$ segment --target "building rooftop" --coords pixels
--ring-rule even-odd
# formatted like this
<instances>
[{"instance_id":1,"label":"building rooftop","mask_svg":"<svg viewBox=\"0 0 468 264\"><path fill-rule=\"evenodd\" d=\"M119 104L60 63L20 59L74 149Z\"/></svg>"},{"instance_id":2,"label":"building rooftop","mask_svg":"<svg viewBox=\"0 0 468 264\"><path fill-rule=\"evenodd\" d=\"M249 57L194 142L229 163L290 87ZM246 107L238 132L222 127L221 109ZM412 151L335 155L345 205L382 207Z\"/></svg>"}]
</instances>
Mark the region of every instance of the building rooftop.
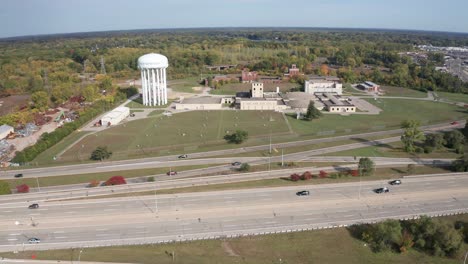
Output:
<instances>
[{"instance_id":1,"label":"building rooftop","mask_svg":"<svg viewBox=\"0 0 468 264\"><path fill-rule=\"evenodd\" d=\"M186 98L180 103L182 104L221 104L222 98L223 97L217 97L205 96L201 96L203 97L198 97Z\"/></svg>"}]
</instances>

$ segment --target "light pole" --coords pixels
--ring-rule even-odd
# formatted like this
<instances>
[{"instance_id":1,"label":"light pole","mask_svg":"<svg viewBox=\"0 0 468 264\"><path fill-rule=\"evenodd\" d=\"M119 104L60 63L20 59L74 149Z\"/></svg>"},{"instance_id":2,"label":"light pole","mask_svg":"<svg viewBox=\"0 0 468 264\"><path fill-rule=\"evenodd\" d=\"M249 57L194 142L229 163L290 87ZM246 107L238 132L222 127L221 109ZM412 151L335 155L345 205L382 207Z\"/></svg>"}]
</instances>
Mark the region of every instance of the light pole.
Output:
<instances>
[{"instance_id":1,"label":"light pole","mask_svg":"<svg viewBox=\"0 0 468 264\"><path fill-rule=\"evenodd\" d=\"M37 176L36 175L36 179L38 190L38 192L42 191L40 190L40 186L39 181Z\"/></svg>"},{"instance_id":2,"label":"light pole","mask_svg":"<svg viewBox=\"0 0 468 264\"><path fill-rule=\"evenodd\" d=\"M83 249L80 249L78 257L78 263L80 263L81 254L83 251Z\"/></svg>"}]
</instances>

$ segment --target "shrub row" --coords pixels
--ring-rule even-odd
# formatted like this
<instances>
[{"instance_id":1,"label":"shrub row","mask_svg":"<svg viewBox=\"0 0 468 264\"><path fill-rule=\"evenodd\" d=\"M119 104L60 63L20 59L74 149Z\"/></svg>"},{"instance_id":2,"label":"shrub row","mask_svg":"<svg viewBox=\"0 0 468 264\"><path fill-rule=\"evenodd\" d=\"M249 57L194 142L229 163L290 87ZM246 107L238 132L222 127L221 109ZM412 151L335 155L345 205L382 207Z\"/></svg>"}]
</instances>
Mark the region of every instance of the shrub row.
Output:
<instances>
[{"instance_id":1,"label":"shrub row","mask_svg":"<svg viewBox=\"0 0 468 264\"><path fill-rule=\"evenodd\" d=\"M355 177L359 176L359 174L358 170L349 170L344 172L332 173L330 174L322 170L321 170L318 175L314 175L308 171L304 172L302 175L295 173L290 175L290 180L292 181L307 180L314 178L328 178L326 177L335 178L340 178L343 176L351 176Z\"/></svg>"}]
</instances>

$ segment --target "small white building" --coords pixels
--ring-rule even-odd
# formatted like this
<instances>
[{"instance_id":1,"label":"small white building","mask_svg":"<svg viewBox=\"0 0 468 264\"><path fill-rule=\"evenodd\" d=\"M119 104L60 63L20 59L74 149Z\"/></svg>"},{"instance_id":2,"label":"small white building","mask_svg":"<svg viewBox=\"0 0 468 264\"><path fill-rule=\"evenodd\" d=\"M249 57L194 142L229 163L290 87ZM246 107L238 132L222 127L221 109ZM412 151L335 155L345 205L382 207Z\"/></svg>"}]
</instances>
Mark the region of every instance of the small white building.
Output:
<instances>
[{"instance_id":1,"label":"small white building","mask_svg":"<svg viewBox=\"0 0 468 264\"><path fill-rule=\"evenodd\" d=\"M8 125L5 124L0 126L0 139L2 139L6 138L9 134L14 132L14 128Z\"/></svg>"},{"instance_id":2,"label":"small white building","mask_svg":"<svg viewBox=\"0 0 468 264\"><path fill-rule=\"evenodd\" d=\"M335 93L339 95L343 94L342 93L342 84L339 80L339 79L331 77L314 77L304 83L304 89L305 93L311 94L318 93Z\"/></svg>"},{"instance_id":3,"label":"small white building","mask_svg":"<svg viewBox=\"0 0 468 264\"><path fill-rule=\"evenodd\" d=\"M106 126L115 125L119 123L123 120L130 115L130 109L127 107L118 107L106 114L101 118L101 122L103 126Z\"/></svg>"}]
</instances>

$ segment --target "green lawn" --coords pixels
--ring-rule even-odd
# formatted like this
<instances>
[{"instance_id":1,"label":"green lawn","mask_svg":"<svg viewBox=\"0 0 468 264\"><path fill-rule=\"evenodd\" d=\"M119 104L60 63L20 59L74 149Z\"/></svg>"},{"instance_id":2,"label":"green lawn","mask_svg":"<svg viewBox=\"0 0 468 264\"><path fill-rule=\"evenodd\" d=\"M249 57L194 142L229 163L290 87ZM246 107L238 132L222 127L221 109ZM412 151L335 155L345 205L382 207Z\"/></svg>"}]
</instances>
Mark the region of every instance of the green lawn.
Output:
<instances>
[{"instance_id":1,"label":"green lawn","mask_svg":"<svg viewBox=\"0 0 468 264\"><path fill-rule=\"evenodd\" d=\"M212 94L227 95L234 95L238 92L249 92L251 88L251 84L249 83L229 83L231 84L226 84L215 90L213 88L210 93ZM287 82L283 83L264 83L264 91L267 92L272 92L276 91L276 87L279 87L281 92L287 92L291 90L291 88L302 87L298 84L296 83L292 83Z\"/></svg>"},{"instance_id":2,"label":"green lawn","mask_svg":"<svg viewBox=\"0 0 468 264\"><path fill-rule=\"evenodd\" d=\"M194 93L200 93L201 91L202 90L196 89L192 89L195 87L202 87L202 86L199 82L199 77L190 77L188 78L183 79L169 80L168 83L168 87L177 92Z\"/></svg>"},{"instance_id":3,"label":"green lawn","mask_svg":"<svg viewBox=\"0 0 468 264\"><path fill-rule=\"evenodd\" d=\"M288 116L290 124L295 132L301 135L309 135L328 136L368 132L400 128L401 121L409 119L419 120L423 125L445 122L466 118L466 114L462 108L449 104L426 101L399 99L380 99L376 101L372 99L365 99L384 110L378 115L355 115L345 116L334 114L327 114L317 120L310 121L298 120L293 116Z\"/></svg>"},{"instance_id":4,"label":"green lawn","mask_svg":"<svg viewBox=\"0 0 468 264\"><path fill-rule=\"evenodd\" d=\"M108 146L113 153L112 159L116 160L150 156L169 155L250 146L264 144L268 144L270 131L274 142L281 142L321 137L377 131L399 128L402 121L409 119L416 119L425 125L467 118L462 108L443 103L398 99L381 99L375 101L369 98L369 102L373 103L384 110L380 115L356 115L346 116L331 114L327 114L318 120L310 121L298 120L293 116L287 116L289 122L294 133L290 133L286 124L281 114L269 111L198 111L176 114L171 117L159 116L129 122L106 130L87 137L73 147L61 157L61 162L75 162L79 160L79 154L87 158L95 147L101 145ZM237 128L248 131L249 139L244 143L239 145L227 144L223 138L225 134L234 132Z\"/></svg>"},{"instance_id":5,"label":"green lawn","mask_svg":"<svg viewBox=\"0 0 468 264\"><path fill-rule=\"evenodd\" d=\"M113 153L112 159L124 159L138 156L155 155L164 155L198 151L202 149L218 149L239 147L239 145L227 145L223 137L228 133L232 133L237 129L248 131L250 144L266 144L271 131L272 136L286 135L290 134L284 119L280 113L269 111L194 111L174 115L170 117L162 116L132 121L100 132L87 137L67 151L61 158L63 162L79 160L78 153L85 157L89 157L90 153L98 146L108 146Z\"/></svg>"},{"instance_id":6,"label":"green lawn","mask_svg":"<svg viewBox=\"0 0 468 264\"><path fill-rule=\"evenodd\" d=\"M217 165L193 165L189 166L167 167L157 168L141 169L112 172L93 173L85 174L80 174L59 176L55 176L35 178L19 178L4 180L10 184L10 188L14 188L19 185L26 184L31 187L37 187L37 182L38 180L41 187L74 184L84 183L88 183L94 180L104 181L113 176L118 175L122 176L126 178L135 178L139 177L152 175L163 174L171 170L174 171L183 171L209 167Z\"/></svg>"},{"instance_id":7,"label":"green lawn","mask_svg":"<svg viewBox=\"0 0 468 264\"><path fill-rule=\"evenodd\" d=\"M413 250L403 254L386 251L379 253L374 253L360 240L354 238L346 228L331 229L281 234L267 235L218 240L210 240L154 245L108 247L96 248L85 248L81 253L81 261L123 262L147 264L183 263L185 264L216 263L274 264L319 263L336 263L359 264L363 263L382 264L392 263L407 264L457 264L463 262L463 254L468 246L464 243L464 247L456 258L448 258L436 257ZM79 249L66 249L64 250L32 251L20 252L16 254L12 253L0 253L0 257L13 258L30 259L33 254L39 259L61 260L65 261L78 260ZM440 218L454 223L458 221L468 221L468 214Z\"/></svg>"},{"instance_id":8,"label":"green lawn","mask_svg":"<svg viewBox=\"0 0 468 264\"><path fill-rule=\"evenodd\" d=\"M407 97L422 98L426 98L428 93L420 91L408 88L401 87L387 86L383 86L380 88L384 90L384 96L388 96Z\"/></svg>"},{"instance_id":9,"label":"green lawn","mask_svg":"<svg viewBox=\"0 0 468 264\"><path fill-rule=\"evenodd\" d=\"M424 153L417 153L411 154L404 151L402 141L376 146L372 146L360 148L357 149L344 151L324 154L330 156L350 156L379 157L402 158L443 158L447 159L451 158L455 159L460 157L460 154L455 153L454 149L449 149L445 148L438 150L428 154Z\"/></svg>"},{"instance_id":10,"label":"green lawn","mask_svg":"<svg viewBox=\"0 0 468 264\"><path fill-rule=\"evenodd\" d=\"M38 155L38 156L30 163L34 165L37 164L48 164L53 162L53 157L56 156L66 148L75 142L82 137L90 133L91 132L80 131L76 131L71 134L55 145L43 152Z\"/></svg>"},{"instance_id":11,"label":"green lawn","mask_svg":"<svg viewBox=\"0 0 468 264\"><path fill-rule=\"evenodd\" d=\"M450 100L456 102L463 102L468 104L468 94L455 93L441 92L436 92L437 95L442 98Z\"/></svg>"}]
</instances>

